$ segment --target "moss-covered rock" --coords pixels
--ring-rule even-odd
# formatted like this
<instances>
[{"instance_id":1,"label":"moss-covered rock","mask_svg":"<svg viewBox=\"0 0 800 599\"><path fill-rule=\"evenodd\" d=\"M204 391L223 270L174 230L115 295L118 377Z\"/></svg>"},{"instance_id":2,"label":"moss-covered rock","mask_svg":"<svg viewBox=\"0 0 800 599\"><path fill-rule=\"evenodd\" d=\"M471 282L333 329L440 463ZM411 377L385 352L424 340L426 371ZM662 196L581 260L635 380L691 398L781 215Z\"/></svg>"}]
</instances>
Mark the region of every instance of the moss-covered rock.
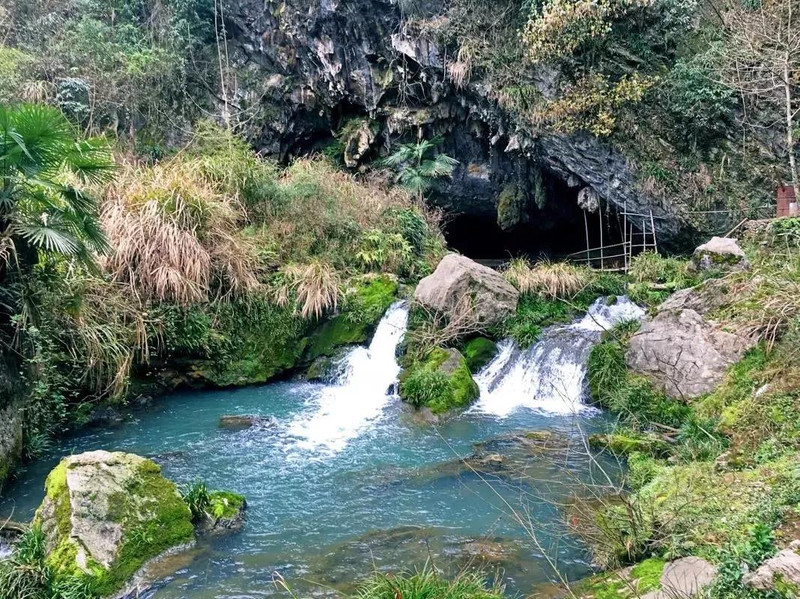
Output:
<instances>
[{"instance_id":1,"label":"moss-covered rock","mask_svg":"<svg viewBox=\"0 0 800 599\"><path fill-rule=\"evenodd\" d=\"M194 534L190 510L181 498L175 485L163 476L159 467L152 461L132 454L95 451L65 458L49 475L45 484L46 496L35 517L35 524L41 526L46 538L47 562L57 577L77 577L85 580L97 595L104 596L119 590L146 562L173 548L193 542Z\"/></svg>"},{"instance_id":2,"label":"moss-covered rock","mask_svg":"<svg viewBox=\"0 0 800 599\"><path fill-rule=\"evenodd\" d=\"M467 362L468 367L472 373L477 373L493 359L497 353L497 345L490 339L483 337L476 337L466 342L462 349L462 353Z\"/></svg>"},{"instance_id":3,"label":"moss-covered rock","mask_svg":"<svg viewBox=\"0 0 800 599\"><path fill-rule=\"evenodd\" d=\"M339 314L324 322L310 335L303 358L303 363L310 363L322 356L333 356L339 347L366 342L374 331L383 315L395 299L398 287L396 280L387 276L363 278L346 294L342 309Z\"/></svg>"},{"instance_id":4,"label":"moss-covered rock","mask_svg":"<svg viewBox=\"0 0 800 599\"><path fill-rule=\"evenodd\" d=\"M244 515L247 504L244 496L228 491L212 491L209 496L208 508L205 513L206 516L200 524L202 532L216 534L240 530L244 524Z\"/></svg>"},{"instance_id":5,"label":"moss-covered rock","mask_svg":"<svg viewBox=\"0 0 800 599\"><path fill-rule=\"evenodd\" d=\"M436 348L423 360L410 365L401 377L399 392L403 399L418 407L426 407L436 414L441 414L456 409L467 407L479 396L479 389L472 376L466 360L459 350Z\"/></svg>"},{"instance_id":6,"label":"moss-covered rock","mask_svg":"<svg viewBox=\"0 0 800 599\"><path fill-rule=\"evenodd\" d=\"M635 453L660 457L669 455L669 446L667 442L653 434L638 433L632 430L619 430L606 434L591 434L588 439L590 447L597 449L605 449L618 456L628 456Z\"/></svg>"}]
</instances>

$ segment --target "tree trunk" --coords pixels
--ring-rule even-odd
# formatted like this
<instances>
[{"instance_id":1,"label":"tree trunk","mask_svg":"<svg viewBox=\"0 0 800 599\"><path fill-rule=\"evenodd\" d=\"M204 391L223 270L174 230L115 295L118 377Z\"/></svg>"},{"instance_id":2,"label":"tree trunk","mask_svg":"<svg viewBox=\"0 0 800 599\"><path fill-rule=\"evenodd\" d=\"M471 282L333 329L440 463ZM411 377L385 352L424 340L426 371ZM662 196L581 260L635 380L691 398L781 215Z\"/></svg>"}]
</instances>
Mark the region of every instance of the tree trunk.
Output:
<instances>
[{"instance_id":1,"label":"tree trunk","mask_svg":"<svg viewBox=\"0 0 800 599\"><path fill-rule=\"evenodd\" d=\"M795 194L795 201L800 201L800 182L798 179L798 173L794 145L794 133L791 86L791 82L789 68L789 58L788 51L784 65L784 81L786 112L787 144L787 149L789 157L790 175L792 179L792 184Z\"/></svg>"}]
</instances>

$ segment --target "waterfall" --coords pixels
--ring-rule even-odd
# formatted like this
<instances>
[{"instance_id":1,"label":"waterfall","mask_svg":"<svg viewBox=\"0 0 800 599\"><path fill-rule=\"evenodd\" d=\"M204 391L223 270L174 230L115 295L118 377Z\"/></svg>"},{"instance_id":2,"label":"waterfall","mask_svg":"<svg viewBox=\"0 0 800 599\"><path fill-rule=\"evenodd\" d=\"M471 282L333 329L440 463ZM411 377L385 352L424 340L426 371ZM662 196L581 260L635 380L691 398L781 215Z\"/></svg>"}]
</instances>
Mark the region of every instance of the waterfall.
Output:
<instances>
[{"instance_id":1,"label":"waterfall","mask_svg":"<svg viewBox=\"0 0 800 599\"><path fill-rule=\"evenodd\" d=\"M340 378L333 384L325 387L313 401L314 412L298 418L289 425L289 433L296 438L298 447L309 450L325 449L335 452L341 450L370 423L381 416L384 408L390 400L389 390L396 381L400 370L395 353L406 331L408 316L408 305L401 300L390 307L380 322L369 347L356 347L347 354Z\"/></svg>"},{"instance_id":2,"label":"waterfall","mask_svg":"<svg viewBox=\"0 0 800 599\"><path fill-rule=\"evenodd\" d=\"M540 340L527 350L520 350L510 339L499 343L498 354L475 378L481 393L473 411L504 417L522 407L553 414L567 414L576 413L587 408L583 400L586 394L586 364L591 348L602 338L602 332L621 322L641 319L645 312L625 297L608 306L605 298L598 299L590 308L584 317L568 325L557 325L545 329Z\"/></svg>"}]
</instances>

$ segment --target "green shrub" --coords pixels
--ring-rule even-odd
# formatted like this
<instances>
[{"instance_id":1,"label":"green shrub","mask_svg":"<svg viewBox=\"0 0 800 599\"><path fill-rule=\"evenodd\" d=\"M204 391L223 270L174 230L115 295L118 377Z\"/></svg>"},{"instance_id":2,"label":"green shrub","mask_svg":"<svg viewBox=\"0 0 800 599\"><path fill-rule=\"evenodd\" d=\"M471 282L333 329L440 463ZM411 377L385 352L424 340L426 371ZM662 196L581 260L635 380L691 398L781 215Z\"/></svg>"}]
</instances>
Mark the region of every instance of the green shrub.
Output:
<instances>
[{"instance_id":1,"label":"green shrub","mask_svg":"<svg viewBox=\"0 0 800 599\"><path fill-rule=\"evenodd\" d=\"M182 498L189 508L195 522L204 519L209 512L212 506L212 495L207 486L203 481L196 481L179 489Z\"/></svg>"}]
</instances>

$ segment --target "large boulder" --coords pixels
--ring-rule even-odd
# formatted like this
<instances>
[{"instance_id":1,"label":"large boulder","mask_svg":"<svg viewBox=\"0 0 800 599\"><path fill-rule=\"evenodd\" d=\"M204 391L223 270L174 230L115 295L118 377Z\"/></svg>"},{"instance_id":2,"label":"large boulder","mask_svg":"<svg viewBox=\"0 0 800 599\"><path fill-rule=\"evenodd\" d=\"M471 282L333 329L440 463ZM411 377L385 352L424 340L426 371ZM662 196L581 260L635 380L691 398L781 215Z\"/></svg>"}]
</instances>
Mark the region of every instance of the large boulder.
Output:
<instances>
[{"instance_id":1,"label":"large boulder","mask_svg":"<svg viewBox=\"0 0 800 599\"><path fill-rule=\"evenodd\" d=\"M45 484L46 496L35 516L34 524L41 526L46 538L47 562L57 576L85 578L97 595L105 596L116 592L149 561L172 549L192 543L195 537L190 510L179 494L176 486L162 475L159 466L150 460L132 454L94 451L65 458L49 475Z\"/></svg>"},{"instance_id":2,"label":"large boulder","mask_svg":"<svg viewBox=\"0 0 800 599\"><path fill-rule=\"evenodd\" d=\"M776 590L776 584L780 583L786 586L790 586L796 589L800 588L800 549L800 541L794 540L788 548L784 549L771 558L767 560L753 572L744 575L743 581L746 585L759 590L766 591Z\"/></svg>"},{"instance_id":3,"label":"large boulder","mask_svg":"<svg viewBox=\"0 0 800 599\"><path fill-rule=\"evenodd\" d=\"M744 252L739 245L736 239L724 237L712 237L712 239L696 248L689 267L698 270L733 270L749 268L749 263Z\"/></svg>"},{"instance_id":4,"label":"large boulder","mask_svg":"<svg viewBox=\"0 0 800 599\"><path fill-rule=\"evenodd\" d=\"M520 293L497 272L463 256L450 254L443 258L433 274L421 280L415 291L415 300L423 306L448 316L453 316L461 310L470 310L473 316L481 325L489 327L498 324L515 312Z\"/></svg>"},{"instance_id":5,"label":"large boulder","mask_svg":"<svg viewBox=\"0 0 800 599\"><path fill-rule=\"evenodd\" d=\"M645 594L641 599L687 599L698 596L704 588L711 584L717 573L717 568L702 558L691 556L674 560L666 564L660 579L660 588Z\"/></svg>"},{"instance_id":6,"label":"large boulder","mask_svg":"<svg viewBox=\"0 0 800 599\"><path fill-rule=\"evenodd\" d=\"M646 318L638 331L631 339L627 356L628 368L647 377L670 396L678 398L693 398L712 391L722 380L727 368L739 360L754 343L751 339L737 334L721 330L715 323L706 320L694 310L690 309L660 311L655 317Z\"/></svg>"}]
</instances>

